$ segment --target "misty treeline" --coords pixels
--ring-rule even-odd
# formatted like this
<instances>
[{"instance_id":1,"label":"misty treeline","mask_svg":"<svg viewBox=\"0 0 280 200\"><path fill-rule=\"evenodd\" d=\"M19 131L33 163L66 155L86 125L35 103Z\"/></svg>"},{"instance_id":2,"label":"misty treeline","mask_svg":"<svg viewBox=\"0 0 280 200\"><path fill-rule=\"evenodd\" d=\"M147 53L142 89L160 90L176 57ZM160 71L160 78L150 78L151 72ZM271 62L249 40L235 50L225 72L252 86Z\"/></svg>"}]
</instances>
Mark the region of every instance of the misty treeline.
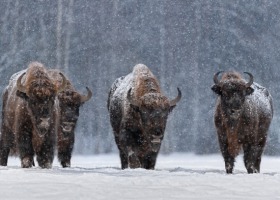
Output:
<instances>
[{"instance_id":1,"label":"misty treeline","mask_svg":"<svg viewBox=\"0 0 280 200\"><path fill-rule=\"evenodd\" d=\"M280 131L279 126L280 68L279 64L280 54L280 5L278 1L268 0L238 0L234 1L214 0L209 1L201 0L54 0L1 0L0 5L0 88L2 92L12 74L27 67L28 63L35 60L41 62L50 68L57 68L63 71L72 81L77 90L85 94L87 85L93 92L93 98L84 104L80 111L80 116L76 133L75 152L87 154L112 152L117 152L109 120L107 108L107 97L111 85L116 78L130 73L136 64L142 63L148 66L158 78L161 84L164 94L170 98L174 98L177 94L177 86L182 90L183 97L169 117L164 142L161 149L162 153L176 152L215 153L219 152L218 144L213 119L216 96L210 89L213 83L213 74L218 71L236 70L242 72L247 71L253 74L256 82L268 88L274 99L274 118L270 129L266 153L270 155L280 155L279 137Z\"/></svg>"}]
</instances>

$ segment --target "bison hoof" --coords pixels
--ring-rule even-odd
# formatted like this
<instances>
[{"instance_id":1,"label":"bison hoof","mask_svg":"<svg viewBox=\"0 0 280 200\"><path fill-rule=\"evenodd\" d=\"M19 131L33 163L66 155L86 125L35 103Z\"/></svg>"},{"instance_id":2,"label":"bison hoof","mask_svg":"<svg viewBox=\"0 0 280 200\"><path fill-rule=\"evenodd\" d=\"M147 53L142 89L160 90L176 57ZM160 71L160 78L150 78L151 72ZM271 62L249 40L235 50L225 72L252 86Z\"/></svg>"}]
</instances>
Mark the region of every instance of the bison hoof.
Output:
<instances>
[{"instance_id":1,"label":"bison hoof","mask_svg":"<svg viewBox=\"0 0 280 200\"><path fill-rule=\"evenodd\" d=\"M232 174L233 172L233 170L231 169L226 169L226 173L228 174Z\"/></svg>"},{"instance_id":2,"label":"bison hoof","mask_svg":"<svg viewBox=\"0 0 280 200\"><path fill-rule=\"evenodd\" d=\"M7 166L7 161L2 161L0 158L0 166Z\"/></svg>"},{"instance_id":3,"label":"bison hoof","mask_svg":"<svg viewBox=\"0 0 280 200\"><path fill-rule=\"evenodd\" d=\"M256 173L260 173L259 172L255 167L251 166L250 168L249 166L247 170L248 174Z\"/></svg>"},{"instance_id":4,"label":"bison hoof","mask_svg":"<svg viewBox=\"0 0 280 200\"><path fill-rule=\"evenodd\" d=\"M228 174L232 174L233 172L233 165L232 165L228 163L226 163L226 173Z\"/></svg>"},{"instance_id":5,"label":"bison hoof","mask_svg":"<svg viewBox=\"0 0 280 200\"><path fill-rule=\"evenodd\" d=\"M52 168L52 164L49 162L43 164L41 164L40 167L43 168L49 169Z\"/></svg>"},{"instance_id":6,"label":"bison hoof","mask_svg":"<svg viewBox=\"0 0 280 200\"><path fill-rule=\"evenodd\" d=\"M61 162L62 167L64 168L71 167L71 166L70 162Z\"/></svg>"},{"instance_id":7,"label":"bison hoof","mask_svg":"<svg viewBox=\"0 0 280 200\"><path fill-rule=\"evenodd\" d=\"M33 160L29 158L23 158L21 164L22 168L31 168L33 164Z\"/></svg>"}]
</instances>

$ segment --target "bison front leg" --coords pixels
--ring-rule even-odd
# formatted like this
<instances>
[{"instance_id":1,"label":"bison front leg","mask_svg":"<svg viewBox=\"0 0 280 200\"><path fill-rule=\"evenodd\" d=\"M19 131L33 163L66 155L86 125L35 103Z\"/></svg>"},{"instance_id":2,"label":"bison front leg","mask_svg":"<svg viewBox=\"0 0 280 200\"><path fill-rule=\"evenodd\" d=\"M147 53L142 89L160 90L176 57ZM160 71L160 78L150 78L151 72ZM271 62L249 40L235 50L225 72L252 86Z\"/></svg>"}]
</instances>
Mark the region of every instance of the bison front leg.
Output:
<instances>
[{"instance_id":1,"label":"bison front leg","mask_svg":"<svg viewBox=\"0 0 280 200\"><path fill-rule=\"evenodd\" d=\"M119 145L121 161L122 165L122 169L124 169L124 167L136 168L140 168L141 166L139 159L135 150L134 143L132 136L133 133L124 129L120 131L119 140Z\"/></svg>"},{"instance_id":2,"label":"bison front leg","mask_svg":"<svg viewBox=\"0 0 280 200\"><path fill-rule=\"evenodd\" d=\"M136 153L130 145L127 149L128 149L128 163L129 167L133 169L138 168L142 167L141 166L141 164L137 154L137 151Z\"/></svg>"},{"instance_id":3,"label":"bison front leg","mask_svg":"<svg viewBox=\"0 0 280 200\"><path fill-rule=\"evenodd\" d=\"M10 148L12 148L14 141L14 136L7 128L3 127L2 128L2 133L0 139L0 165L5 166L7 166L8 158L10 150Z\"/></svg>"},{"instance_id":4,"label":"bison front leg","mask_svg":"<svg viewBox=\"0 0 280 200\"><path fill-rule=\"evenodd\" d=\"M119 150L119 154L121 162L121 168L124 169L128 168L128 158L126 153L121 150Z\"/></svg>"},{"instance_id":5,"label":"bison front leg","mask_svg":"<svg viewBox=\"0 0 280 200\"><path fill-rule=\"evenodd\" d=\"M31 133L24 131L21 132L16 135L18 136L17 141L18 148L19 154L21 161L21 167L24 168L31 168L34 163L34 159L33 161L34 156L34 152L33 148L32 143Z\"/></svg>"},{"instance_id":6,"label":"bison front leg","mask_svg":"<svg viewBox=\"0 0 280 200\"><path fill-rule=\"evenodd\" d=\"M115 141L119 150L119 154L121 163L121 168L124 169L128 168L128 159L127 154L124 150L124 149L121 145L118 135L119 134L115 131L114 130L115 140Z\"/></svg>"},{"instance_id":7,"label":"bison front leg","mask_svg":"<svg viewBox=\"0 0 280 200\"><path fill-rule=\"evenodd\" d=\"M63 168L67 167L71 167L71 163L72 151L73 148L69 147L67 148L59 149L58 152L58 160L60 161L61 165Z\"/></svg>"},{"instance_id":8,"label":"bison front leg","mask_svg":"<svg viewBox=\"0 0 280 200\"><path fill-rule=\"evenodd\" d=\"M260 168L261 158L263 151L264 147L260 145L256 145L246 144L244 146L243 144L244 152L244 163L248 173L258 173L260 172Z\"/></svg>"},{"instance_id":9,"label":"bison front leg","mask_svg":"<svg viewBox=\"0 0 280 200\"><path fill-rule=\"evenodd\" d=\"M259 174L260 171L260 168L261 158L264 148L263 146L259 146L256 148L256 153L255 164L255 168Z\"/></svg>"},{"instance_id":10,"label":"bison front leg","mask_svg":"<svg viewBox=\"0 0 280 200\"><path fill-rule=\"evenodd\" d=\"M0 165L3 166L7 166L9 151L10 153L10 149L1 138L0 141Z\"/></svg>"},{"instance_id":11,"label":"bison front leg","mask_svg":"<svg viewBox=\"0 0 280 200\"><path fill-rule=\"evenodd\" d=\"M42 145L39 151L36 151L37 161L40 167L43 168L51 168L52 166L53 161L54 157L54 142L50 141L51 140L46 140Z\"/></svg>"},{"instance_id":12,"label":"bison front leg","mask_svg":"<svg viewBox=\"0 0 280 200\"><path fill-rule=\"evenodd\" d=\"M235 157L230 154L228 148L228 144L227 137L223 134L220 132L218 132L219 143L221 152L224 159L225 165L226 173L231 174L232 174L234 166L235 158Z\"/></svg>"},{"instance_id":13,"label":"bison front leg","mask_svg":"<svg viewBox=\"0 0 280 200\"><path fill-rule=\"evenodd\" d=\"M69 138L62 138L58 139L58 159L60 162L62 167L70 167L71 165L71 160L72 154L74 143L74 134L73 137Z\"/></svg>"},{"instance_id":14,"label":"bison front leg","mask_svg":"<svg viewBox=\"0 0 280 200\"><path fill-rule=\"evenodd\" d=\"M144 157L141 161L143 168L153 170L155 167L157 156L158 152L153 152L149 154Z\"/></svg>"}]
</instances>

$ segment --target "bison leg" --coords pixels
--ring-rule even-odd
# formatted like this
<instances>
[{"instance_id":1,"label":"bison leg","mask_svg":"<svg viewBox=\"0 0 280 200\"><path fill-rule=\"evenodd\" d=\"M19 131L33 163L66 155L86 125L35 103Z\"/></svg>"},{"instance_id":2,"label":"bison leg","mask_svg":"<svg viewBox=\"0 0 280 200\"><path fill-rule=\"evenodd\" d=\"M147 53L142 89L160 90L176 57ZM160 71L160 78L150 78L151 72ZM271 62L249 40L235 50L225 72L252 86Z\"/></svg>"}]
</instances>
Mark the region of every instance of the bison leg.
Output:
<instances>
[{"instance_id":1,"label":"bison leg","mask_svg":"<svg viewBox=\"0 0 280 200\"><path fill-rule=\"evenodd\" d=\"M36 151L37 161L38 163L41 168L50 168L52 167L52 163L54 158L54 147L53 145L54 143L50 141L45 141L42 145L41 149L37 152Z\"/></svg>"},{"instance_id":2,"label":"bison leg","mask_svg":"<svg viewBox=\"0 0 280 200\"><path fill-rule=\"evenodd\" d=\"M230 154L228 150L227 138L222 134L219 134L218 132L219 139L220 149L224 159L225 165L226 173L231 174L232 174L234 166L235 158L235 157Z\"/></svg>"},{"instance_id":3,"label":"bison leg","mask_svg":"<svg viewBox=\"0 0 280 200\"><path fill-rule=\"evenodd\" d=\"M129 146L128 148L127 146L128 154L128 161L129 167L133 169L136 168L140 168L141 166L141 164L136 152L135 152L131 146Z\"/></svg>"},{"instance_id":4,"label":"bison leg","mask_svg":"<svg viewBox=\"0 0 280 200\"><path fill-rule=\"evenodd\" d=\"M124 169L128 168L128 157L120 143L119 139L120 138L116 136L118 135L116 131L114 131L115 139L115 141L119 150L119 154L121 162L121 168Z\"/></svg>"},{"instance_id":5,"label":"bison leg","mask_svg":"<svg viewBox=\"0 0 280 200\"><path fill-rule=\"evenodd\" d=\"M256 154L255 169L259 172L260 172L260 168L261 158L264 148L263 146L257 146L256 153Z\"/></svg>"},{"instance_id":6,"label":"bison leg","mask_svg":"<svg viewBox=\"0 0 280 200\"><path fill-rule=\"evenodd\" d=\"M10 150L9 145L8 147L6 143L5 145L5 143L2 139L1 137L0 142L0 165L3 166L7 166L8 158L8 157Z\"/></svg>"},{"instance_id":7,"label":"bison leg","mask_svg":"<svg viewBox=\"0 0 280 200\"><path fill-rule=\"evenodd\" d=\"M156 160L158 152L154 152L152 153L151 153L145 156L141 161L143 168L153 170L155 168Z\"/></svg>"},{"instance_id":8,"label":"bison leg","mask_svg":"<svg viewBox=\"0 0 280 200\"><path fill-rule=\"evenodd\" d=\"M234 166L235 158L231 156L228 154L225 156L224 157L225 165L226 173L231 174L232 174Z\"/></svg>"},{"instance_id":9,"label":"bison leg","mask_svg":"<svg viewBox=\"0 0 280 200\"><path fill-rule=\"evenodd\" d=\"M19 134L18 135L17 142L18 146L19 154L21 160L21 164L22 168L28 168L32 167L33 163L34 163L33 159L34 155L34 152L32 144L31 134L23 131Z\"/></svg>"},{"instance_id":10,"label":"bison leg","mask_svg":"<svg viewBox=\"0 0 280 200\"><path fill-rule=\"evenodd\" d=\"M261 156L263 152L263 146L257 145L245 144L244 146L243 144L244 154L244 163L248 173L259 173L260 171Z\"/></svg>"},{"instance_id":11,"label":"bison leg","mask_svg":"<svg viewBox=\"0 0 280 200\"><path fill-rule=\"evenodd\" d=\"M5 147L2 141L0 141L0 165L3 166L7 166L8 158L9 153L10 149Z\"/></svg>"},{"instance_id":12,"label":"bison leg","mask_svg":"<svg viewBox=\"0 0 280 200\"><path fill-rule=\"evenodd\" d=\"M121 163L121 168L124 169L128 168L128 158L126 154L121 150L119 152Z\"/></svg>"},{"instance_id":13,"label":"bison leg","mask_svg":"<svg viewBox=\"0 0 280 200\"><path fill-rule=\"evenodd\" d=\"M8 158L10 150L13 146L14 142L14 135L4 127L2 127L2 132L0 140L0 165L5 166L7 166Z\"/></svg>"},{"instance_id":14,"label":"bison leg","mask_svg":"<svg viewBox=\"0 0 280 200\"><path fill-rule=\"evenodd\" d=\"M132 146L133 146L134 142L133 137L132 139L133 132L129 131L125 129L122 129L119 134L119 136L116 140L116 142L120 151L120 156L122 165L122 169L126 168L128 166L131 168L140 168L141 166L137 153Z\"/></svg>"},{"instance_id":15,"label":"bison leg","mask_svg":"<svg viewBox=\"0 0 280 200\"><path fill-rule=\"evenodd\" d=\"M60 161L61 165L63 168L67 167L71 167L71 160L72 154L72 150L69 149L65 151L59 151L58 154L58 160Z\"/></svg>"},{"instance_id":16,"label":"bison leg","mask_svg":"<svg viewBox=\"0 0 280 200\"><path fill-rule=\"evenodd\" d=\"M60 161L61 165L63 168L72 166L71 165L71 160L72 154L74 143L74 137L59 141L58 142L58 160Z\"/></svg>"}]
</instances>

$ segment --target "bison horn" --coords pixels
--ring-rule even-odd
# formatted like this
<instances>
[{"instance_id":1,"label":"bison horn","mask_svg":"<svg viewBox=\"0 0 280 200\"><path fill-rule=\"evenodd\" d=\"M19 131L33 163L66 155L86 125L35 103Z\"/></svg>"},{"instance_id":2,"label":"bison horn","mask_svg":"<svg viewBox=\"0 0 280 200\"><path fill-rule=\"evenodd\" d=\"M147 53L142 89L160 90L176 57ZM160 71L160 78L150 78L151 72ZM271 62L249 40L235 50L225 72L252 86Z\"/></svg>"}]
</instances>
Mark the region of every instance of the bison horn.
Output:
<instances>
[{"instance_id":1,"label":"bison horn","mask_svg":"<svg viewBox=\"0 0 280 200\"><path fill-rule=\"evenodd\" d=\"M248 83L246 83L246 87L250 87L253 83L254 82L254 78L252 74L248 72L243 72L251 77L250 78L250 79Z\"/></svg>"},{"instance_id":2,"label":"bison horn","mask_svg":"<svg viewBox=\"0 0 280 200\"><path fill-rule=\"evenodd\" d=\"M133 100L131 96L131 92L132 88L130 88L127 94L127 98L130 104L134 106L138 107L138 106L137 102Z\"/></svg>"},{"instance_id":3,"label":"bison horn","mask_svg":"<svg viewBox=\"0 0 280 200\"><path fill-rule=\"evenodd\" d=\"M61 86L57 89L57 93L58 93L64 90L67 84L67 80L63 73L59 72L61 73L59 73L62 78L62 82Z\"/></svg>"},{"instance_id":4,"label":"bison horn","mask_svg":"<svg viewBox=\"0 0 280 200\"><path fill-rule=\"evenodd\" d=\"M214 75L213 79L215 84L218 85L220 81L218 79L218 75L224 71L220 71L215 74Z\"/></svg>"},{"instance_id":5,"label":"bison horn","mask_svg":"<svg viewBox=\"0 0 280 200\"><path fill-rule=\"evenodd\" d=\"M86 87L88 94L86 95L81 95L81 103L83 103L89 100L92 96L92 91L87 87Z\"/></svg>"},{"instance_id":6,"label":"bison horn","mask_svg":"<svg viewBox=\"0 0 280 200\"><path fill-rule=\"evenodd\" d=\"M17 90L19 90L21 92L26 93L26 90L24 86L23 86L21 81L23 77L26 73L24 73L21 75L20 76L17 80Z\"/></svg>"},{"instance_id":7,"label":"bison horn","mask_svg":"<svg viewBox=\"0 0 280 200\"><path fill-rule=\"evenodd\" d=\"M174 99L170 101L170 105L171 107L175 106L177 102L179 102L182 96L181 92L179 88L177 88L178 92L178 96Z\"/></svg>"}]
</instances>

